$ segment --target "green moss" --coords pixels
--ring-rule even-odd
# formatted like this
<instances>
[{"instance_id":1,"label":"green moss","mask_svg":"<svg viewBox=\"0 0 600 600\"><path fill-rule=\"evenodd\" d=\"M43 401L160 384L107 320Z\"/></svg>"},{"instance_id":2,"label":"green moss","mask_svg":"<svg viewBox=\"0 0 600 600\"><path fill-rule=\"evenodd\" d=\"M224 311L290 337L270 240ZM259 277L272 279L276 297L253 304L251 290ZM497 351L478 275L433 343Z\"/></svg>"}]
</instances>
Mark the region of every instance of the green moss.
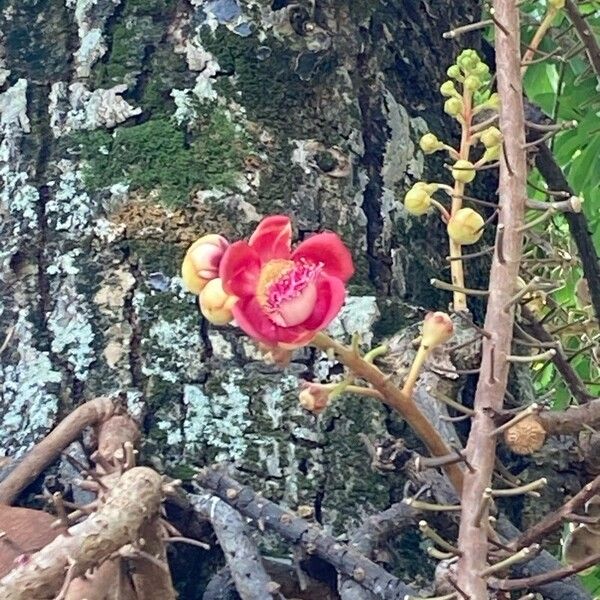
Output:
<instances>
[{"instance_id":1,"label":"green moss","mask_svg":"<svg viewBox=\"0 0 600 600\"><path fill-rule=\"evenodd\" d=\"M167 118L152 119L144 123L128 127L119 127L112 134L104 131L78 132L72 136L81 146L82 158L88 163L83 175L90 189L99 189L121 181L127 181L132 191L139 190L144 192L159 191L161 201L170 206L184 205L192 192L198 189L229 188L234 186L237 175L243 167L243 158L250 151L249 141L245 133L239 130L226 113L216 108L200 120L195 131L188 134Z\"/></svg>"}]
</instances>

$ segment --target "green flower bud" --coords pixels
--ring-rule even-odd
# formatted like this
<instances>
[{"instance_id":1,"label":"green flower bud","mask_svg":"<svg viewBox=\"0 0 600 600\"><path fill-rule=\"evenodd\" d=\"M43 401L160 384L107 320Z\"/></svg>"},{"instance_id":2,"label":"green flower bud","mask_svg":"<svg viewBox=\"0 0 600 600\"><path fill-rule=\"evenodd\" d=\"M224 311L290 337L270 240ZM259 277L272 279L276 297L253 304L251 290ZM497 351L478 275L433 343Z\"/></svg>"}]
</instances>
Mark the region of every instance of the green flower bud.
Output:
<instances>
[{"instance_id":1,"label":"green flower bud","mask_svg":"<svg viewBox=\"0 0 600 600\"><path fill-rule=\"evenodd\" d=\"M565 0L548 0L548 6L558 10L564 8L565 2Z\"/></svg>"},{"instance_id":2,"label":"green flower bud","mask_svg":"<svg viewBox=\"0 0 600 600\"><path fill-rule=\"evenodd\" d=\"M448 77L458 80L461 80L462 78L461 72L459 66L455 64L456 65L452 65L447 69L447 73Z\"/></svg>"},{"instance_id":3,"label":"green flower bud","mask_svg":"<svg viewBox=\"0 0 600 600\"><path fill-rule=\"evenodd\" d=\"M427 213L431 203L431 197L426 188L428 185L423 182L417 182L406 194L404 200L404 206L409 213L416 216L420 216Z\"/></svg>"},{"instance_id":4,"label":"green flower bud","mask_svg":"<svg viewBox=\"0 0 600 600\"><path fill-rule=\"evenodd\" d=\"M476 173L474 168L473 163L467 160L460 159L456 162L452 168L452 174L455 180L464 183L468 183L472 182L475 177Z\"/></svg>"},{"instance_id":5,"label":"green flower bud","mask_svg":"<svg viewBox=\"0 0 600 600\"><path fill-rule=\"evenodd\" d=\"M461 97L456 89L453 81L448 80L443 83L440 87L440 92L443 96L448 97Z\"/></svg>"},{"instance_id":6,"label":"green flower bud","mask_svg":"<svg viewBox=\"0 0 600 600\"><path fill-rule=\"evenodd\" d=\"M451 116L457 116L463 112L463 103L461 99L456 97L452 97L447 100L444 104L444 111Z\"/></svg>"},{"instance_id":7,"label":"green flower bud","mask_svg":"<svg viewBox=\"0 0 600 600\"><path fill-rule=\"evenodd\" d=\"M498 160L499 156L500 156L501 144L496 144L498 145L488 147L484 153L483 158L487 163L493 161Z\"/></svg>"},{"instance_id":8,"label":"green flower bud","mask_svg":"<svg viewBox=\"0 0 600 600\"><path fill-rule=\"evenodd\" d=\"M481 62L478 55L476 51L471 49L466 49L461 52L457 59L456 63L464 72L468 72L472 71L477 68L478 64Z\"/></svg>"},{"instance_id":9,"label":"green flower bud","mask_svg":"<svg viewBox=\"0 0 600 600\"><path fill-rule=\"evenodd\" d=\"M426 154L431 154L443 148L443 143L439 141L437 137L433 134L429 133L422 136L420 140L420 147L422 151Z\"/></svg>"},{"instance_id":10,"label":"green flower bud","mask_svg":"<svg viewBox=\"0 0 600 600\"><path fill-rule=\"evenodd\" d=\"M503 136L498 128L493 125L482 132L480 136L480 140L486 148L490 148L501 144L503 140Z\"/></svg>"},{"instance_id":11,"label":"green flower bud","mask_svg":"<svg viewBox=\"0 0 600 600\"><path fill-rule=\"evenodd\" d=\"M451 217L447 225L448 236L455 242L462 245L469 245L478 241L483 234L484 220L476 211L470 208L461 208Z\"/></svg>"},{"instance_id":12,"label":"green flower bud","mask_svg":"<svg viewBox=\"0 0 600 600\"><path fill-rule=\"evenodd\" d=\"M501 103L499 94L495 92L490 95L490 96L486 102L485 101L486 106L492 109L497 111L500 110Z\"/></svg>"},{"instance_id":13,"label":"green flower bud","mask_svg":"<svg viewBox=\"0 0 600 600\"><path fill-rule=\"evenodd\" d=\"M487 64L483 62L480 62L474 70L474 74L481 78L482 80L486 80L488 79L490 74L490 70Z\"/></svg>"},{"instance_id":14,"label":"green flower bud","mask_svg":"<svg viewBox=\"0 0 600 600\"><path fill-rule=\"evenodd\" d=\"M480 79L474 75L470 75L465 78L464 85L467 90L474 92L478 90L481 85Z\"/></svg>"}]
</instances>

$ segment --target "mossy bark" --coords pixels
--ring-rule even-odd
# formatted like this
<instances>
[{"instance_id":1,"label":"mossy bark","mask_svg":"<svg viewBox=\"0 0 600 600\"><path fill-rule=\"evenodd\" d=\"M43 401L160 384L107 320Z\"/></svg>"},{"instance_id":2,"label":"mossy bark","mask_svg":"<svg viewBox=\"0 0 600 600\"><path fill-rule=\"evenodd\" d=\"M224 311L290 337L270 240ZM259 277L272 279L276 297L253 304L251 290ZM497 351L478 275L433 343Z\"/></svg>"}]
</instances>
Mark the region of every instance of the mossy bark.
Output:
<instances>
[{"instance_id":1,"label":"mossy bark","mask_svg":"<svg viewBox=\"0 0 600 600\"><path fill-rule=\"evenodd\" d=\"M351 248L358 271L350 286L351 300L335 332L348 338L357 329L366 343L371 343L370 328L383 337L414 321L422 308L443 308L450 295L430 288L429 278L446 270L444 226L433 216L417 220L408 217L401 206L402 193L421 177L448 178L440 163L435 173L426 170L417 141L427 129L453 140L457 133L442 113L438 88L458 46L440 36L450 26L478 19L478 2L435 3L424 0L281 1L191 0L5 0L0 16L5 70L11 71L1 91L3 141L0 150L0 174L3 178L0 267L0 335L13 331L2 357L0 423L3 452L17 458L52 427L58 418L83 401L101 394L122 393L145 430L143 460L176 476L190 477L191 467L219 459L235 461L251 483L290 507L311 506L317 519L337 533L389 504L402 482L373 472L359 435L384 436L390 424L386 410L373 402L346 397L318 419L303 412L297 402L297 378L325 377L336 369L324 358L303 350L285 370L263 364L254 346L235 331L211 329L202 321L194 299L183 291L178 268L187 244L208 231L232 237L247 235L263 215L280 212L292 215L299 239L323 228L337 230ZM93 94L122 84L128 86L109 95ZM460 44L477 44L467 35Z\"/></svg>"}]
</instances>

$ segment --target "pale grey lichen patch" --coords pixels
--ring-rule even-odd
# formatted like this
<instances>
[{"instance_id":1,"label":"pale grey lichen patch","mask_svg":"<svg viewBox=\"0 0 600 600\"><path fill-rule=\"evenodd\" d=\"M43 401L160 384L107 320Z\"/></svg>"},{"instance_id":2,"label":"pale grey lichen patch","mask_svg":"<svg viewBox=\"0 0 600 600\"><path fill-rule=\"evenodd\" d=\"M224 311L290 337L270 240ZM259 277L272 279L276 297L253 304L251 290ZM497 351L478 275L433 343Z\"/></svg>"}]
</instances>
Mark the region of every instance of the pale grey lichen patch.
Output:
<instances>
[{"instance_id":1,"label":"pale grey lichen patch","mask_svg":"<svg viewBox=\"0 0 600 600\"><path fill-rule=\"evenodd\" d=\"M30 133L30 122L27 113L27 89L28 85L26 79L21 78L13 85L0 95L0 126L3 129L17 126L24 133Z\"/></svg>"},{"instance_id":2,"label":"pale grey lichen patch","mask_svg":"<svg viewBox=\"0 0 600 600\"><path fill-rule=\"evenodd\" d=\"M182 376L189 381L198 379L202 371L202 363L200 359L203 349L203 345L196 315L190 315L173 321L159 318L151 325L147 336L143 341L143 346L150 350L144 358L142 370L145 375L154 375L170 383L176 383L181 380Z\"/></svg>"},{"instance_id":3,"label":"pale grey lichen patch","mask_svg":"<svg viewBox=\"0 0 600 600\"><path fill-rule=\"evenodd\" d=\"M329 326L327 330L329 334L338 339L347 339L356 333L360 336L361 343L368 347L371 345L373 336L372 331L372 327L379 317L380 313L377 304L377 299L373 296L350 296L339 314Z\"/></svg>"},{"instance_id":4,"label":"pale grey lichen patch","mask_svg":"<svg viewBox=\"0 0 600 600\"><path fill-rule=\"evenodd\" d=\"M76 292L72 281L68 280L63 286L47 322L47 326L53 337L51 344L52 351L65 359L72 365L75 376L81 380L87 380L89 368L95 359L95 352L93 347L94 333L90 321L91 315L84 296Z\"/></svg>"},{"instance_id":5,"label":"pale grey lichen patch","mask_svg":"<svg viewBox=\"0 0 600 600\"><path fill-rule=\"evenodd\" d=\"M250 397L242 388L240 384L244 379L244 372L237 368L229 371L228 377L219 384L223 392L209 396L202 387L194 385L184 385L183 402L187 409L183 427L186 453L195 454L198 449L212 448L217 450L216 460L238 460L246 454L251 438L246 433L252 424L252 418L249 412Z\"/></svg>"},{"instance_id":6,"label":"pale grey lichen patch","mask_svg":"<svg viewBox=\"0 0 600 600\"><path fill-rule=\"evenodd\" d=\"M134 116L141 114L142 109L131 105L121 96L129 87L125 84L119 84L107 89L101 88L91 91L81 82L76 82L68 86L65 82L56 82L52 85L49 97L50 126L56 138L76 130L89 130L103 127L112 128Z\"/></svg>"},{"instance_id":7,"label":"pale grey lichen patch","mask_svg":"<svg viewBox=\"0 0 600 600\"><path fill-rule=\"evenodd\" d=\"M214 355L221 359L226 360L232 359L234 355L232 345L219 331L211 330L208 334L212 349Z\"/></svg>"},{"instance_id":8,"label":"pale grey lichen patch","mask_svg":"<svg viewBox=\"0 0 600 600\"><path fill-rule=\"evenodd\" d=\"M0 406L0 436L3 442L0 451L4 455L18 457L25 453L33 444L46 434L53 425L58 411L58 397L50 389L61 381L61 374L53 369L48 353L35 348L34 329L28 318L28 309L21 309L18 314L13 335L13 345L16 341L17 362L11 364L8 360L0 362L0 379L2 394L2 402Z\"/></svg>"},{"instance_id":9,"label":"pale grey lichen patch","mask_svg":"<svg viewBox=\"0 0 600 600\"><path fill-rule=\"evenodd\" d=\"M78 237L88 226L92 213L92 200L85 190L82 173L78 170L73 162L68 160L60 160L57 165L60 174L54 194L46 203L46 213L48 217L48 224L56 230L64 232L68 235Z\"/></svg>"},{"instance_id":10,"label":"pale grey lichen patch","mask_svg":"<svg viewBox=\"0 0 600 600\"><path fill-rule=\"evenodd\" d=\"M102 31L107 20L122 0L66 0L66 6L74 9L74 17L78 27L78 33L80 40L80 46L74 54L76 76L85 78L89 77L92 67L98 59L102 57L107 49L103 39Z\"/></svg>"}]
</instances>

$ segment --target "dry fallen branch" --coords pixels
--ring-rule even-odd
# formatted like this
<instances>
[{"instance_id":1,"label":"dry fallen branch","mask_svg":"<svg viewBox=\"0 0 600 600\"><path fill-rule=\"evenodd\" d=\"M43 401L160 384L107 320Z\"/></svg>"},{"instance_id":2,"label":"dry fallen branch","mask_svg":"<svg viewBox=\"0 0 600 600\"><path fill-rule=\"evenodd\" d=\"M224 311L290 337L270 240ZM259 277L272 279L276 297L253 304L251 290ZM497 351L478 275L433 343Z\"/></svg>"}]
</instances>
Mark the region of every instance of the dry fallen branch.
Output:
<instances>
[{"instance_id":1,"label":"dry fallen branch","mask_svg":"<svg viewBox=\"0 0 600 600\"><path fill-rule=\"evenodd\" d=\"M239 596L243 600L272 599L276 597L274 593L278 586L271 579L265 571L258 549L248 534L245 523L239 513L217 497L210 495L188 495L191 504L197 512L210 521L224 553Z\"/></svg>"},{"instance_id":2,"label":"dry fallen branch","mask_svg":"<svg viewBox=\"0 0 600 600\"><path fill-rule=\"evenodd\" d=\"M51 598L59 592L66 572L70 565L74 565L73 574L78 577L91 568L96 567L127 544L138 543L142 526L158 514L162 499L162 479L154 470L144 467L136 467L124 473L107 495L105 502L98 511L82 522L69 528L67 535L61 535L38 552L28 557L0 581L0 597L4 600L38 600L42 598Z\"/></svg>"},{"instance_id":3,"label":"dry fallen branch","mask_svg":"<svg viewBox=\"0 0 600 600\"><path fill-rule=\"evenodd\" d=\"M204 469L197 476L197 480L201 486L210 490L244 516L250 518L257 526L271 529L293 543L301 546L307 553L316 555L330 563L341 574L351 577L382 600L394 600L412 594L412 590L398 579L350 547L337 541L332 537L326 534L316 525L307 522L254 492L250 487L242 485L221 471L213 469Z\"/></svg>"},{"instance_id":4,"label":"dry fallen branch","mask_svg":"<svg viewBox=\"0 0 600 600\"><path fill-rule=\"evenodd\" d=\"M402 531L415 524L419 516L419 512L404 502L399 502L382 512L368 517L350 539L350 545L366 557L372 559L374 553L388 538L396 535ZM340 597L344 600L371 600L375 597L361 585L350 578L343 578L339 587Z\"/></svg>"},{"instance_id":5,"label":"dry fallen branch","mask_svg":"<svg viewBox=\"0 0 600 600\"><path fill-rule=\"evenodd\" d=\"M70 414L52 431L42 440L38 443L0 484L0 504L11 504L17 498L21 491L34 481L44 469L55 461L69 444L79 437L85 428L107 420L115 412L115 404L109 397L98 397L78 407Z\"/></svg>"}]
</instances>

